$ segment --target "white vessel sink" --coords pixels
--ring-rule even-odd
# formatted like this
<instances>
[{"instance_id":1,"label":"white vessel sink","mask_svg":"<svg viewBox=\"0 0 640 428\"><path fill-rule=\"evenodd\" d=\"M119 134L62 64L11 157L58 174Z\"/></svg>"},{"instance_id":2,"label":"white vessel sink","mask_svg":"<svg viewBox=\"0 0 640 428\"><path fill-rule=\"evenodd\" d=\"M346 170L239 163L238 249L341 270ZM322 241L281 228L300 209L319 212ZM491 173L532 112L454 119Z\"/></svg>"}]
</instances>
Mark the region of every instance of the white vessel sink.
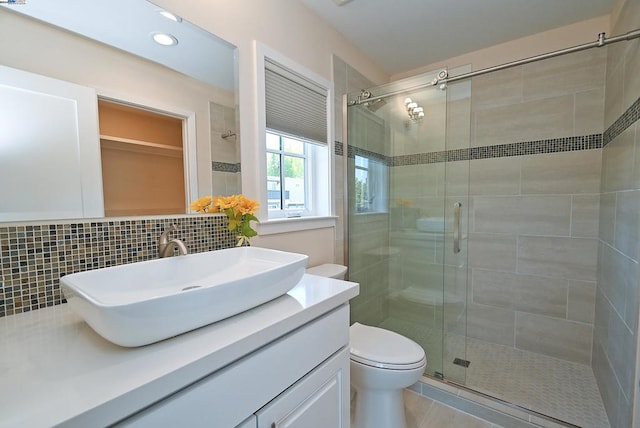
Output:
<instances>
[{"instance_id":1,"label":"white vessel sink","mask_svg":"<svg viewBox=\"0 0 640 428\"><path fill-rule=\"evenodd\" d=\"M129 347L145 345L183 333L237 314L285 294L299 282L305 272L308 256L304 255L254 247L241 247L166 258L94 270L68 275L61 278L61 288L71 308L77 313L101 336L118 345Z\"/></svg>"}]
</instances>

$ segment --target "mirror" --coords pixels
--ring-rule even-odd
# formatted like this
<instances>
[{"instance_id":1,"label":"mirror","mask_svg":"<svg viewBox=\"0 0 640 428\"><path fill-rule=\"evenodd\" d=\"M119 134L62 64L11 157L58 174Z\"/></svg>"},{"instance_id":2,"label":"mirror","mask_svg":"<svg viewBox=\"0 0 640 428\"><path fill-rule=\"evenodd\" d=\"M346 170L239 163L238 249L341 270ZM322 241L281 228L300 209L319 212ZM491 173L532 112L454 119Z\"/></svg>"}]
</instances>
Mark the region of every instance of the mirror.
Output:
<instances>
[{"instance_id":1,"label":"mirror","mask_svg":"<svg viewBox=\"0 0 640 428\"><path fill-rule=\"evenodd\" d=\"M237 50L235 46L177 17L160 13L165 11L145 0L60 0L29 0L0 4L0 37L5 41L0 46L0 65L94 90L97 99L175 118L182 120L185 203L184 214L190 201L202 195L240 193L240 145L237 109ZM0 215L0 221L43 220L96 217L96 210L70 211L63 216L46 214L40 213L5 218ZM29 171L29 186L22 192L28 194L36 183L46 183L55 168L34 168ZM105 212L117 215L179 214L150 208L146 212L130 211L125 208ZM152 37L160 33L168 34L168 41L178 41L175 46L164 46L154 42ZM19 208L7 207L7 198L0 202L0 211L20 212ZM85 184L79 178L77 183L69 183L58 187L81 189ZM0 152L7 146L7 136L0 135ZM23 180L12 175L13 182L19 187ZM36 128L40 122L36 116L29 121ZM124 143L111 141L107 150ZM28 150L24 145L25 158L34 154ZM0 71L0 90L3 85L3 75ZM39 135L47 134L48 128L40 131ZM52 120L42 122L50 125ZM21 111L23 117L29 116Z\"/></svg>"}]
</instances>

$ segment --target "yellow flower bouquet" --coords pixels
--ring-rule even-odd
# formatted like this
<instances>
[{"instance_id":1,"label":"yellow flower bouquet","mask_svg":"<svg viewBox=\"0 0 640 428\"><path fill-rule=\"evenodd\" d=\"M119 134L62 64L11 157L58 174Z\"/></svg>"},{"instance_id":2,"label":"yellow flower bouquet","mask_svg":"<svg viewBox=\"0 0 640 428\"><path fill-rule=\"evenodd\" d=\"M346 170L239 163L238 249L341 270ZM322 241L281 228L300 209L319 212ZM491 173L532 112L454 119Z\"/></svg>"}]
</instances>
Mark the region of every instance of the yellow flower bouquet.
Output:
<instances>
[{"instance_id":1,"label":"yellow flower bouquet","mask_svg":"<svg viewBox=\"0 0 640 428\"><path fill-rule=\"evenodd\" d=\"M258 211L259 205L257 201L247 198L241 194L236 195L212 197L208 196L197 199L190 206L190 210L202 213L216 213L220 212L226 214L228 218L228 230L236 233L237 242L236 246L241 246L249 243L251 237L257 236L257 232L250 225L251 221L258 221L254 214Z\"/></svg>"}]
</instances>

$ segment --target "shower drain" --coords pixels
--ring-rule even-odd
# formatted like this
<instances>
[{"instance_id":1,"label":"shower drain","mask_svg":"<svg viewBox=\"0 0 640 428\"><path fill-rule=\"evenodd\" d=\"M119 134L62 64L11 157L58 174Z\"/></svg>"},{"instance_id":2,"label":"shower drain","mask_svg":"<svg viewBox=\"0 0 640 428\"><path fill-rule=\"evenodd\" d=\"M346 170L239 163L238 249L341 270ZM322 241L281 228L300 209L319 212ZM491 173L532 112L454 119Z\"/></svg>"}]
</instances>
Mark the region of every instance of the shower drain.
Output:
<instances>
[{"instance_id":1,"label":"shower drain","mask_svg":"<svg viewBox=\"0 0 640 428\"><path fill-rule=\"evenodd\" d=\"M453 364L458 365L463 367L468 368L470 364L470 361L459 358L455 358L453 362Z\"/></svg>"}]
</instances>

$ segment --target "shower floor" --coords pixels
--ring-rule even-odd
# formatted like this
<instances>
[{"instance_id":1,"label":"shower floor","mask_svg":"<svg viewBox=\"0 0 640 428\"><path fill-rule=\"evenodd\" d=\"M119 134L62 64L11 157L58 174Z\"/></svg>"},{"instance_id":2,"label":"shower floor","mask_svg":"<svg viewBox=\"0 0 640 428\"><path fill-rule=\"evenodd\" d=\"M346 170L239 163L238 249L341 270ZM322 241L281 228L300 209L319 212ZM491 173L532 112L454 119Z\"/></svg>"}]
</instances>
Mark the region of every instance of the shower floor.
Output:
<instances>
[{"instance_id":1,"label":"shower floor","mask_svg":"<svg viewBox=\"0 0 640 428\"><path fill-rule=\"evenodd\" d=\"M388 317L380 326L404 334L419 343L426 350L428 363L427 368L431 374L434 370L443 372L445 377L472 389L519 406L581 427L602 428L610 427L593 372L590 366L579 364L505 346L490 343L450 333L443 338L442 329L421 328L414 323ZM466 368L451 364L455 357L465 358L472 363ZM445 349L443 362L440 350L444 344ZM430 348L439 352L429 352Z\"/></svg>"}]
</instances>

